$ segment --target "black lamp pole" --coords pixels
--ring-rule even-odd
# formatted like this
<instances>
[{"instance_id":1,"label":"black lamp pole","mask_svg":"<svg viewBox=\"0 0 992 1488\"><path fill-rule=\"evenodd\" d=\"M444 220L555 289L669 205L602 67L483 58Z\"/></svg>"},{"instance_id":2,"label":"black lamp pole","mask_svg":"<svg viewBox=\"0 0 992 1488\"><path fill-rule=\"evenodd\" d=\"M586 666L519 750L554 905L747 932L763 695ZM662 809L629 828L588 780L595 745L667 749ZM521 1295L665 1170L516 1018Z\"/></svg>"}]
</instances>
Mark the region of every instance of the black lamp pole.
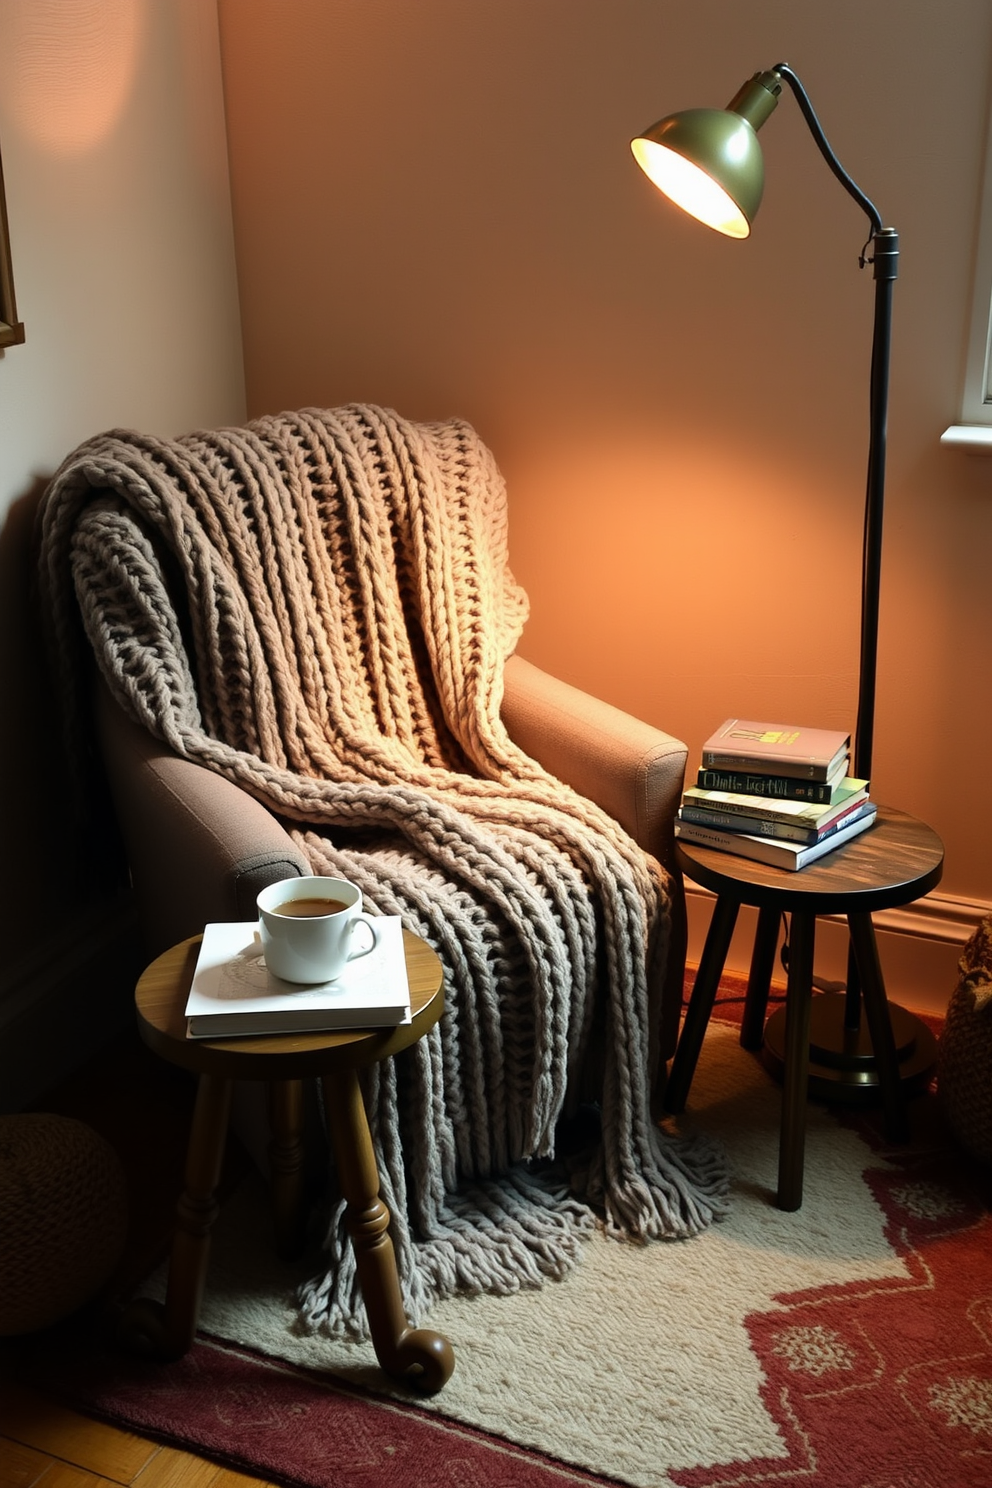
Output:
<instances>
[{"instance_id":1,"label":"black lamp pole","mask_svg":"<svg viewBox=\"0 0 992 1488\"><path fill-rule=\"evenodd\" d=\"M883 522L892 303L892 292L898 269L898 235L892 228L884 228L877 208L843 169L829 144L801 81L787 64L778 64L771 71L789 84L816 143L833 174L867 214L872 229L861 255L860 264L872 262L875 287L874 325L870 380L870 429L864 529L859 689L853 773L857 778L870 779L872 766L882 535Z\"/></svg>"},{"instance_id":2,"label":"black lamp pole","mask_svg":"<svg viewBox=\"0 0 992 1488\"><path fill-rule=\"evenodd\" d=\"M855 742L854 775L870 780L872 761L882 530L883 519L892 302L892 292L898 269L898 234L891 228L878 230L872 238L875 303L870 388L870 435L865 517L859 698Z\"/></svg>"}]
</instances>

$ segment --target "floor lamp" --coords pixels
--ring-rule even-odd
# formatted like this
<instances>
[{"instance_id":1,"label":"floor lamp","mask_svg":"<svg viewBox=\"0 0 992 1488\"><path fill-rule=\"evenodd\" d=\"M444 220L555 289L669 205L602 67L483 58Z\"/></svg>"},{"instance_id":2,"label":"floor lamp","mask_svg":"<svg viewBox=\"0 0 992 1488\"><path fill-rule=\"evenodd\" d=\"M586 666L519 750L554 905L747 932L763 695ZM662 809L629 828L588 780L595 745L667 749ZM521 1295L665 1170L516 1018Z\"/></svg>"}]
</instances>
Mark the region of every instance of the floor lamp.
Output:
<instances>
[{"instance_id":1,"label":"floor lamp","mask_svg":"<svg viewBox=\"0 0 992 1488\"><path fill-rule=\"evenodd\" d=\"M860 666L853 774L866 780L871 778L873 740L890 351L892 292L898 265L898 234L884 225L877 209L841 166L826 138L801 81L788 65L781 63L747 81L725 109L690 109L666 116L632 141L631 148L638 164L657 187L687 213L730 238L746 239L761 201L764 179L763 159L757 132L777 106L784 83L792 90L815 142L831 171L868 217L869 235L858 259L862 267L872 263L875 289L874 328L870 380L870 428L862 564ZM860 1028L860 991L854 959L849 956L847 989L837 1034L838 1051L846 1041L844 1035ZM866 1088L862 1076L856 1085Z\"/></svg>"}]
</instances>

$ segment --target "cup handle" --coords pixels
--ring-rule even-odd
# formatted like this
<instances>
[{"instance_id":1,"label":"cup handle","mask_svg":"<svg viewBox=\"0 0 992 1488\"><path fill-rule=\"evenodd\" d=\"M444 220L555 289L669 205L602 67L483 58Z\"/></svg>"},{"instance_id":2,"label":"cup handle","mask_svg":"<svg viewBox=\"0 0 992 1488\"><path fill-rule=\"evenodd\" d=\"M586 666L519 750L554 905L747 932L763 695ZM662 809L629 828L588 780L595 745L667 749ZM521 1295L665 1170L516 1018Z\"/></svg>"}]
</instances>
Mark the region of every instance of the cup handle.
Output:
<instances>
[{"instance_id":1,"label":"cup handle","mask_svg":"<svg viewBox=\"0 0 992 1488\"><path fill-rule=\"evenodd\" d=\"M372 936L372 943L363 949L354 950L350 951L346 961L350 962L367 955L376 949L379 943L380 931L374 919L360 912L352 921L352 935L356 924L363 923L368 927Z\"/></svg>"}]
</instances>

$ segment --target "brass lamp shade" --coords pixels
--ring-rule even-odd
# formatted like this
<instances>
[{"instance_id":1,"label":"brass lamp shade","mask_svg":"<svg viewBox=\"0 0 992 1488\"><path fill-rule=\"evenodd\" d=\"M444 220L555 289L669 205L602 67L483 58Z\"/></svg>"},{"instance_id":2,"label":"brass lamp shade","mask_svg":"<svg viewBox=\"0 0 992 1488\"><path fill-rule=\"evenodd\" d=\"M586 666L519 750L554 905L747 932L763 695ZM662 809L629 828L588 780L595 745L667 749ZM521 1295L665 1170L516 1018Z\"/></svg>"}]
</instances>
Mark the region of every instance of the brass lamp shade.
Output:
<instances>
[{"instance_id":1,"label":"brass lamp shade","mask_svg":"<svg viewBox=\"0 0 992 1488\"><path fill-rule=\"evenodd\" d=\"M631 148L637 162L654 184L678 206L713 229L733 238L747 238L762 197L764 181L763 157L756 133L777 104L782 82L776 71L755 74L737 93L726 109L690 109L667 116L632 141Z\"/></svg>"},{"instance_id":2,"label":"brass lamp shade","mask_svg":"<svg viewBox=\"0 0 992 1488\"><path fill-rule=\"evenodd\" d=\"M763 157L757 136L747 120L726 110L693 109L667 116L632 141L631 148L638 163L654 184L678 206L710 227L734 238L747 238L762 197L764 181Z\"/></svg>"}]
</instances>

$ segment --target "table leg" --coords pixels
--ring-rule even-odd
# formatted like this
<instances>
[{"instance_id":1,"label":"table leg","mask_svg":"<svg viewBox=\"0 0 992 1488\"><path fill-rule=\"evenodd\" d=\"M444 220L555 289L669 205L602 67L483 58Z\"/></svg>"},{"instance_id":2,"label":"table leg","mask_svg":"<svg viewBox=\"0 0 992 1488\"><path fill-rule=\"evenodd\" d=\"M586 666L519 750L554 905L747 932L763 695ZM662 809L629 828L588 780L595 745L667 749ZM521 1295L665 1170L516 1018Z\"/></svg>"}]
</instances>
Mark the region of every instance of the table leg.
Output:
<instances>
[{"instance_id":1,"label":"table leg","mask_svg":"<svg viewBox=\"0 0 992 1488\"><path fill-rule=\"evenodd\" d=\"M781 918L780 909L766 906L761 908L753 947L740 1038L742 1048L755 1051L761 1048L773 967L777 950Z\"/></svg>"},{"instance_id":2,"label":"table leg","mask_svg":"<svg viewBox=\"0 0 992 1488\"><path fill-rule=\"evenodd\" d=\"M664 1106L667 1111L675 1113L684 1109L739 910L739 902L727 896L719 896L716 902L685 1018L665 1090Z\"/></svg>"},{"instance_id":3,"label":"table leg","mask_svg":"<svg viewBox=\"0 0 992 1488\"><path fill-rule=\"evenodd\" d=\"M845 986L845 1005L843 1025L845 1032L856 1035L861 1025L861 981L857 955L852 936L848 951L847 970L847 978Z\"/></svg>"},{"instance_id":4,"label":"table leg","mask_svg":"<svg viewBox=\"0 0 992 1488\"><path fill-rule=\"evenodd\" d=\"M231 1080L205 1074L200 1077L187 1154L184 1191L179 1201L170 1257L165 1304L139 1297L126 1308L118 1326L118 1338L123 1344L147 1356L170 1361L185 1355L193 1342L203 1294L210 1246L210 1231L220 1209L215 1194L220 1176L230 1113Z\"/></svg>"},{"instance_id":5,"label":"table leg","mask_svg":"<svg viewBox=\"0 0 992 1488\"><path fill-rule=\"evenodd\" d=\"M283 1261L292 1261L301 1255L305 1246L306 1222L307 1217L304 1199L304 1102L302 1080L286 1080L269 1082L269 1111L272 1134L269 1150L271 1193L277 1254Z\"/></svg>"},{"instance_id":6,"label":"table leg","mask_svg":"<svg viewBox=\"0 0 992 1488\"><path fill-rule=\"evenodd\" d=\"M886 1134L892 1142L908 1142L910 1134L903 1086L873 925L869 913L852 913L848 917L852 943L856 954L862 994L882 1096Z\"/></svg>"},{"instance_id":7,"label":"table leg","mask_svg":"<svg viewBox=\"0 0 992 1488\"><path fill-rule=\"evenodd\" d=\"M778 1208L788 1211L798 1210L803 1202L804 1153L809 1059L810 1014L814 958L815 915L793 911L792 917L786 1007L785 1047L777 1202Z\"/></svg>"},{"instance_id":8,"label":"table leg","mask_svg":"<svg viewBox=\"0 0 992 1488\"><path fill-rule=\"evenodd\" d=\"M376 1357L386 1372L415 1385L425 1393L435 1393L445 1384L455 1366L454 1352L448 1340L434 1331L411 1328L403 1307L393 1245L388 1233L389 1213L379 1195L379 1180L376 1161L356 1069L344 1069L323 1077L324 1100L341 1188L347 1204L346 1223L352 1242Z\"/></svg>"}]
</instances>

